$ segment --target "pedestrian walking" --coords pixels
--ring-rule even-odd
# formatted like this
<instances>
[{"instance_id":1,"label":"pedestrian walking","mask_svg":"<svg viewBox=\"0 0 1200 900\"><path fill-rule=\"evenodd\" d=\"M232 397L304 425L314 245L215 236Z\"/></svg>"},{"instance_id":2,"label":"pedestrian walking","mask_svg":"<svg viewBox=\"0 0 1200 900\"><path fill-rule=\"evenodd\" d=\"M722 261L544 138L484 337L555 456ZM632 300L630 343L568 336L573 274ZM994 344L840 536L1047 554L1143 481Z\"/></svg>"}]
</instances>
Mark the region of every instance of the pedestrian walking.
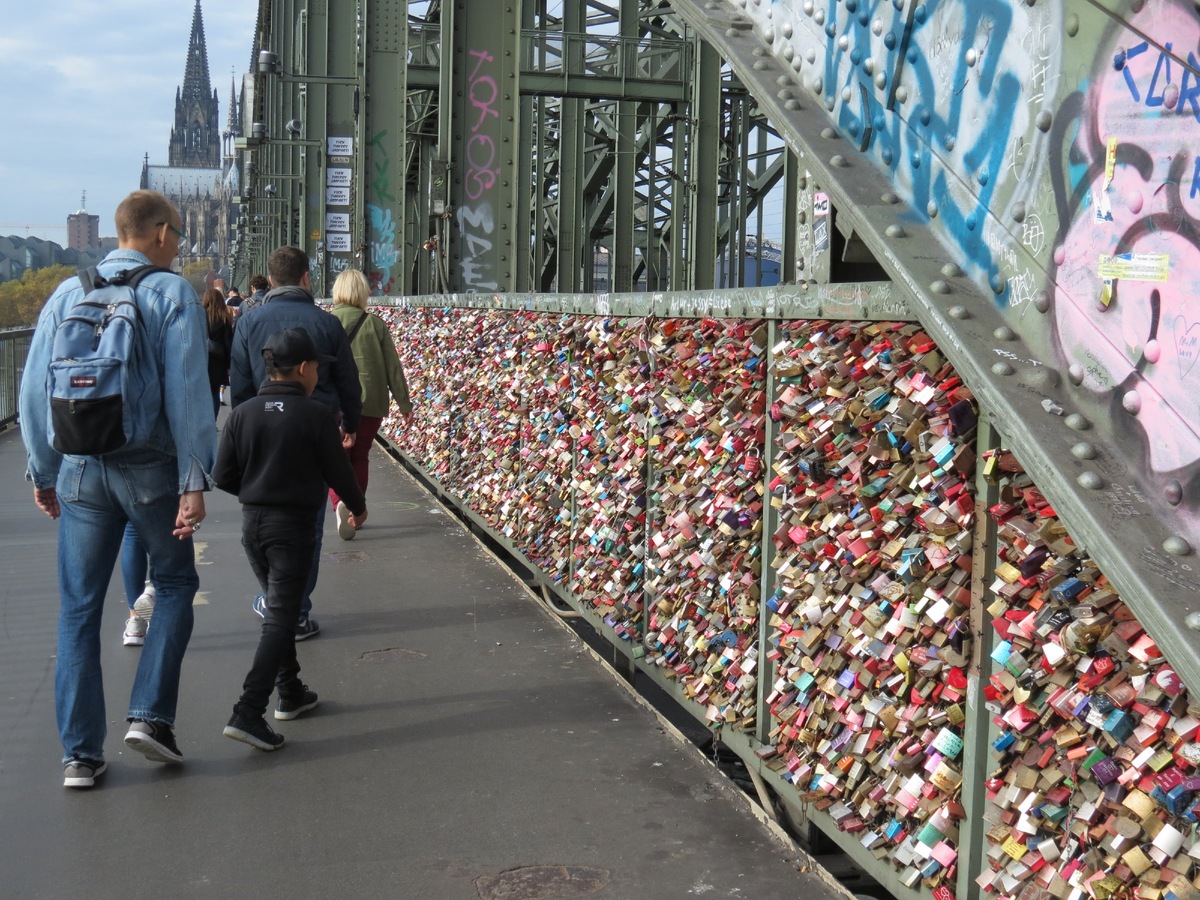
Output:
<instances>
[{"instance_id":1,"label":"pedestrian walking","mask_svg":"<svg viewBox=\"0 0 1200 900\"><path fill-rule=\"evenodd\" d=\"M124 397L133 434L141 436L102 456L61 454L51 441L51 381L34 374L49 372L57 329L85 294L81 277L64 281L46 302L32 338L20 394L20 423L37 507L59 523L58 574L60 597L55 684L56 715L63 749L65 787L88 788L106 771L105 742L107 722L100 657L100 631L103 603L127 522L132 522L145 547L157 590L153 627L147 632L131 690L125 743L152 761L182 762L174 733L181 664L193 627L193 600L198 587L192 537L205 519L204 497L214 456L215 430L207 395L204 310L185 279L167 270L185 242L180 213L162 193L140 190L123 199L115 214L118 244L96 267L103 279L119 279L119 273L150 265L163 268L145 275L132 291L137 310L127 375L139 389Z\"/></svg>"},{"instance_id":2,"label":"pedestrian walking","mask_svg":"<svg viewBox=\"0 0 1200 900\"><path fill-rule=\"evenodd\" d=\"M307 331L292 327L268 338L261 352L269 375L254 401L242 403L233 410L225 426L213 474L218 488L236 494L243 507L242 545L265 598L265 614L255 658L223 734L264 751L276 750L285 739L268 725L264 717L273 686L277 691L276 720L291 720L315 707L319 697L300 680L295 644L300 607L313 558L314 528L318 511L324 508L326 485L334 485L352 511L351 522L366 515L365 501L342 445L335 415L325 404L310 398L318 381L319 353Z\"/></svg>"},{"instance_id":3,"label":"pedestrian walking","mask_svg":"<svg viewBox=\"0 0 1200 900\"><path fill-rule=\"evenodd\" d=\"M317 306L310 289L309 262L303 251L294 247L280 247L268 259L268 272L272 287L261 304L242 313L234 332L231 374L231 403L234 408L255 397L268 374L260 351L270 336L288 328L301 328L307 331L322 356L318 366L318 382L311 396L339 415L343 446L348 449L353 445L361 411L361 401L358 374L345 331L333 315ZM312 615L312 594L319 576L319 563L326 512L322 502L314 524L315 536L313 561L300 611L296 640L306 640L318 634L321 626ZM259 595L252 603L253 610L262 617L266 611L265 597Z\"/></svg>"},{"instance_id":4,"label":"pedestrian walking","mask_svg":"<svg viewBox=\"0 0 1200 900\"><path fill-rule=\"evenodd\" d=\"M393 399L406 424L411 423L413 409L401 363L389 328L380 318L368 312L369 285L361 270L347 269L338 276L333 285L333 312L346 330L358 372L362 398L362 412L353 445L347 451L359 486L365 495L368 484L368 457L376 436ZM344 540L353 539L363 519L357 518L357 526L350 524L351 511L332 488L329 498L335 511L339 536Z\"/></svg>"}]
</instances>

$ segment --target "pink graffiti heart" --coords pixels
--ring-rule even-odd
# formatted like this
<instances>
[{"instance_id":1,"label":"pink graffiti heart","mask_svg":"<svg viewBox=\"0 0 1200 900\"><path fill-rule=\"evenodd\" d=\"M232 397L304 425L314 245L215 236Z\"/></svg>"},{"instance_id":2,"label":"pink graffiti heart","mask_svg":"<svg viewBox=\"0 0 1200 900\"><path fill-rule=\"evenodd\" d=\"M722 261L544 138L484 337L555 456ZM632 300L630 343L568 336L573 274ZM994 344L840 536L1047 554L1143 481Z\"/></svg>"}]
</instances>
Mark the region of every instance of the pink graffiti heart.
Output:
<instances>
[{"instance_id":1,"label":"pink graffiti heart","mask_svg":"<svg viewBox=\"0 0 1200 900\"><path fill-rule=\"evenodd\" d=\"M1173 326L1174 338L1180 366L1180 377L1183 378L1187 376L1200 355L1200 332L1193 334L1198 325L1188 325L1183 316L1178 316L1174 319Z\"/></svg>"}]
</instances>

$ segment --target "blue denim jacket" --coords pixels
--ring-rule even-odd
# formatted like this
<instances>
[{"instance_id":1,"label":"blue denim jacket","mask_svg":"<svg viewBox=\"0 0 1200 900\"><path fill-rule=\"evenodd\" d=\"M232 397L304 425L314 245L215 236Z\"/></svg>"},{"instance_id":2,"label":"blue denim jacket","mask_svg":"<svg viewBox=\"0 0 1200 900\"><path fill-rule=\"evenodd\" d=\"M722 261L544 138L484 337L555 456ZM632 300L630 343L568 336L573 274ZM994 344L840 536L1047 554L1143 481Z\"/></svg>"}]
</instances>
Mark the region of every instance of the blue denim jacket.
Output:
<instances>
[{"instance_id":1,"label":"blue denim jacket","mask_svg":"<svg viewBox=\"0 0 1200 900\"><path fill-rule=\"evenodd\" d=\"M127 447L103 457L115 461L124 454L155 450L177 458L180 492L210 489L215 452L215 423L207 370L207 328L204 310L190 285L176 274L152 273L140 282L135 293L144 326L139 332L139 354L147 370L134 375L142 380L146 402L137 406L133 414L149 418L148 441L140 447ZM56 326L83 293L79 278L73 275L59 286L45 304L32 339L20 390L19 413L22 435L28 454L27 478L39 489L55 487L62 457L50 444L48 427L49 397L48 370ZM97 268L105 276L151 262L145 255L127 248L110 252Z\"/></svg>"}]
</instances>

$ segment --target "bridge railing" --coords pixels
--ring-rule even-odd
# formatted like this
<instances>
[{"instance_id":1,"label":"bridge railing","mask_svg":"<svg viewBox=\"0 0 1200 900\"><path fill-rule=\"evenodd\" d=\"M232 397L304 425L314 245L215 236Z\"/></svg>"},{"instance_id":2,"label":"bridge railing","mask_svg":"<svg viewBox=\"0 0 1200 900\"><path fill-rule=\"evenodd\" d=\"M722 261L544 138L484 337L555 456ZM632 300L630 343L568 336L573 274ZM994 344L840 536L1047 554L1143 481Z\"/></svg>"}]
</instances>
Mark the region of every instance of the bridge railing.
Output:
<instances>
[{"instance_id":1,"label":"bridge railing","mask_svg":"<svg viewBox=\"0 0 1200 900\"><path fill-rule=\"evenodd\" d=\"M33 332L31 328L23 328L0 331L0 427L5 427L16 421L18 409L18 390Z\"/></svg>"},{"instance_id":2,"label":"bridge railing","mask_svg":"<svg viewBox=\"0 0 1200 900\"><path fill-rule=\"evenodd\" d=\"M629 668L654 680L742 757L759 786L814 823L899 897L975 896L984 882L1011 896L1093 841L1104 841L1103 817L1128 815L1105 799L1119 777L1167 837L1144 850L1163 872L1183 871L1191 826L1196 715L1177 670L1093 558L1077 543L936 345L883 284L611 296L454 296L387 300L375 308L395 329L417 410L413 427L392 418L384 428L403 459L470 521L531 566L543 592L589 620ZM1000 822L1027 828L1028 844L998 840Z\"/></svg>"}]
</instances>

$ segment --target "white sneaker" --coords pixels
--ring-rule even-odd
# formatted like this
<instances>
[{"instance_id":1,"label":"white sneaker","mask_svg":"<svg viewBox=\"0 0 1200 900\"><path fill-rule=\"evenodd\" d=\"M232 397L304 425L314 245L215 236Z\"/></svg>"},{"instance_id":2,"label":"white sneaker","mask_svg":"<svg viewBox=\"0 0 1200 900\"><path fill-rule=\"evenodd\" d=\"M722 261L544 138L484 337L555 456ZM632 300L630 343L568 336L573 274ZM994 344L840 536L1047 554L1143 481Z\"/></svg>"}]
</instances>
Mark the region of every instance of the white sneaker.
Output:
<instances>
[{"instance_id":1,"label":"white sneaker","mask_svg":"<svg viewBox=\"0 0 1200 900\"><path fill-rule=\"evenodd\" d=\"M350 540L354 538L356 534L356 528L350 523L351 513L344 502L339 501L335 513L339 537L343 540Z\"/></svg>"},{"instance_id":2,"label":"white sneaker","mask_svg":"<svg viewBox=\"0 0 1200 900\"><path fill-rule=\"evenodd\" d=\"M123 635L123 644L126 646L141 646L144 644L147 627L147 622L135 613L129 616L126 623Z\"/></svg>"},{"instance_id":3,"label":"white sneaker","mask_svg":"<svg viewBox=\"0 0 1200 900\"><path fill-rule=\"evenodd\" d=\"M135 614L142 619L146 626L148 626L153 614L154 607L156 602L156 591L154 587L151 583L147 582L143 592L135 601L133 609Z\"/></svg>"}]
</instances>

